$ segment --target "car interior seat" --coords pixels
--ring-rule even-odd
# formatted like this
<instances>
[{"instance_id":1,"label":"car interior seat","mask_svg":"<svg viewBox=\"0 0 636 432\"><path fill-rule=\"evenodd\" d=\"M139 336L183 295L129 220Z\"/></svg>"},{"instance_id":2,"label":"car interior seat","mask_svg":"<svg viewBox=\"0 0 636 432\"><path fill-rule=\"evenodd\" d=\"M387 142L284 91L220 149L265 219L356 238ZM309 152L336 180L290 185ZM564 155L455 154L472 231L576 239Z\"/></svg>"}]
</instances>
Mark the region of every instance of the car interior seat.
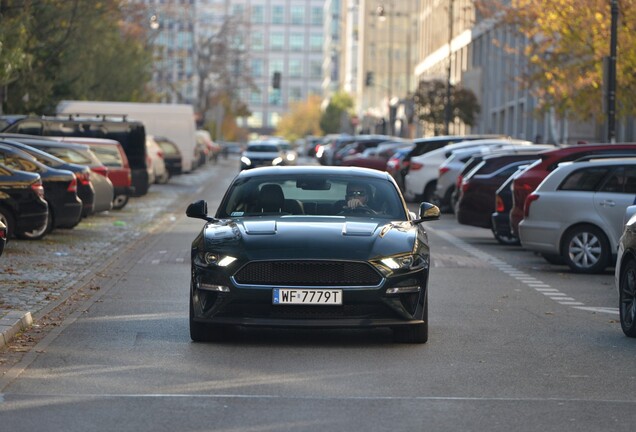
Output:
<instances>
[{"instance_id":1,"label":"car interior seat","mask_svg":"<svg viewBox=\"0 0 636 432\"><path fill-rule=\"evenodd\" d=\"M265 213L278 212L282 212L285 204L285 198L281 187L276 184L266 184L260 189L258 199L258 211Z\"/></svg>"}]
</instances>

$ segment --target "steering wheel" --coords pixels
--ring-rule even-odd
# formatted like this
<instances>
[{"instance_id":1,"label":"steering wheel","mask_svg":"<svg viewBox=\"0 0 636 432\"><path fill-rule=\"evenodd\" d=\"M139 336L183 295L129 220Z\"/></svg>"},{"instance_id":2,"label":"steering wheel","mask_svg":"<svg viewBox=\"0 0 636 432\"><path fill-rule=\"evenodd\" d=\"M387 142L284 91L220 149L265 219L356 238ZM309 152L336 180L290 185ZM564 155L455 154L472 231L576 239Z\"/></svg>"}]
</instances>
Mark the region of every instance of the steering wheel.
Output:
<instances>
[{"instance_id":1,"label":"steering wheel","mask_svg":"<svg viewBox=\"0 0 636 432\"><path fill-rule=\"evenodd\" d=\"M355 208L350 208L346 207L342 209L339 213L340 214L376 214L378 213L369 207L365 206L359 206Z\"/></svg>"}]
</instances>

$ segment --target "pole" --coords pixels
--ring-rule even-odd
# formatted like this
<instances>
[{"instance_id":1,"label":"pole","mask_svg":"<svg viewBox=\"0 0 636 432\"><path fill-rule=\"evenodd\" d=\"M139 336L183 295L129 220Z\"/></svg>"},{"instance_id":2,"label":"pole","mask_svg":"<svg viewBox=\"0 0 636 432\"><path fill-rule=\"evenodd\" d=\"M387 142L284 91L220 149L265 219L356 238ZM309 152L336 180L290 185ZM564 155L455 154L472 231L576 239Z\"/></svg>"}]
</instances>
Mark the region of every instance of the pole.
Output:
<instances>
[{"instance_id":1,"label":"pole","mask_svg":"<svg viewBox=\"0 0 636 432\"><path fill-rule=\"evenodd\" d=\"M618 0L611 0L611 26L610 49L610 55L608 71L608 141L612 144L616 142L616 87L616 78L617 40L618 2Z\"/></svg>"},{"instance_id":2,"label":"pole","mask_svg":"<svg viewBox=\"0 0 636 432\"><path fill-rule=\"evenodd\" d=\"M448 19L449 23L448 48L447 84L446 89L445 112L445 134L448 135L450 134L451 111L451 77L452 55L451 45L453 36L453 6L454 0L450 0L449 3Z\"/></svg>"},{"instance_id":3,"label":"pole","mask_svg":"<svg viewBox=\"0 0 636 432\"><path fill-rule=\"evenodd\" d=\"M393 76L393 16L397 13L394 9L394 2L390 2L389 5L391 10L388 15L387 19L389 20L389 54L388 74L387 99L389 127L388 128L388 135L393 135L394 123L391 113L392 86Z\"/></svg>"}]
</instances>

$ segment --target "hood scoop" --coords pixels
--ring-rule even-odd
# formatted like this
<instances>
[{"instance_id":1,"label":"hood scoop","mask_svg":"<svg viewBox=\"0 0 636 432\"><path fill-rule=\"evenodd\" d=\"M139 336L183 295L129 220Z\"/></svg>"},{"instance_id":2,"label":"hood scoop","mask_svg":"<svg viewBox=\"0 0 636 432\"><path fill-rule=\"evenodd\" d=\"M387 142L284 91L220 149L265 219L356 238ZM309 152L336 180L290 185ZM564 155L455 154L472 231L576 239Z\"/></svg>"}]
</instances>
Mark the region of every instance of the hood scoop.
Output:
<instances>
[{"instance_id":1,"label":"hood scoop","mask_svg":"<svg viewBox=\"0 0 636 432\"><path fill-rule=\"evenodd\" d=\"M276 234L277 230L276 221L270 220L272 221L244 221L243 224L245 228L245 233L249 235L269 235Z\"/></svg>"},{"instance_id":2,"label":"hood scoop","mask_svg":"<svg viewBox=\"0 0 636 432\"><path fill-rule=\"evenodd\" d=\"M343 225L342 234L346 236L372 236L375 231L377 227L377 223L353 222L347 222Z\"/></svg>"}]
</instances>

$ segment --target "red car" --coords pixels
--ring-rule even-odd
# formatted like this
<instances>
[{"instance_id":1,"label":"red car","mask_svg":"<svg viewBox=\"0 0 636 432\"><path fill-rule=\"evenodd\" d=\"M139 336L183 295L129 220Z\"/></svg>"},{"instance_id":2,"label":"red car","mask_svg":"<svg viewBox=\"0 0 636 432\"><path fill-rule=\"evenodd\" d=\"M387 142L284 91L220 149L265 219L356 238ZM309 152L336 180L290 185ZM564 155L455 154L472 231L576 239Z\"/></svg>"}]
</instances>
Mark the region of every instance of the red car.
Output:
<instances>
[{"instance_id":1,"label":"red car","mask_svg":"<svg viewBox=\"0 0 636 432\"><path fill-rule=\"evenodd\" d=\"M587 144L568 146L548 151L541 153L541 159L530 165L520 174L515 179L512 184L513 200L513 206L510 212L510 217L511 233L518 237L518 227L524 215L524 204L527 196L531 194L549 173L555 169L559 163L592 157L598 155L636 156L636 144L632 143L624 143L622 144Z\"/></svg>"},{"instance_id":2,"label":"red car","mask_svg":"<svg viewBox=\"0 0 636 432\"><path fill-rule=\"evenodd\" d=\"M132 175L127 156L122 146L118 141L109 139L84 139L81 143L88 145L92 151L98 158L108 169L107 176L112 183L114 188L113 209L118 210L124 207L133 193L132 182Z\"/></svg>"},{"instance_id":3,"label":"red car","mask_svg":"<svg viewBox=\"0 0 636 432\"><path fill-rule=\"evenodd\" d=\"M370 147L365 149L361 152L344 157L341 163L342 166L355 166L369 168L383 171L387 171L387 163L390 158L398 149L407 147L412 148L412 143L408 142L388 142L377 145L377 147Z\"/></svg>"}]
</instances>

